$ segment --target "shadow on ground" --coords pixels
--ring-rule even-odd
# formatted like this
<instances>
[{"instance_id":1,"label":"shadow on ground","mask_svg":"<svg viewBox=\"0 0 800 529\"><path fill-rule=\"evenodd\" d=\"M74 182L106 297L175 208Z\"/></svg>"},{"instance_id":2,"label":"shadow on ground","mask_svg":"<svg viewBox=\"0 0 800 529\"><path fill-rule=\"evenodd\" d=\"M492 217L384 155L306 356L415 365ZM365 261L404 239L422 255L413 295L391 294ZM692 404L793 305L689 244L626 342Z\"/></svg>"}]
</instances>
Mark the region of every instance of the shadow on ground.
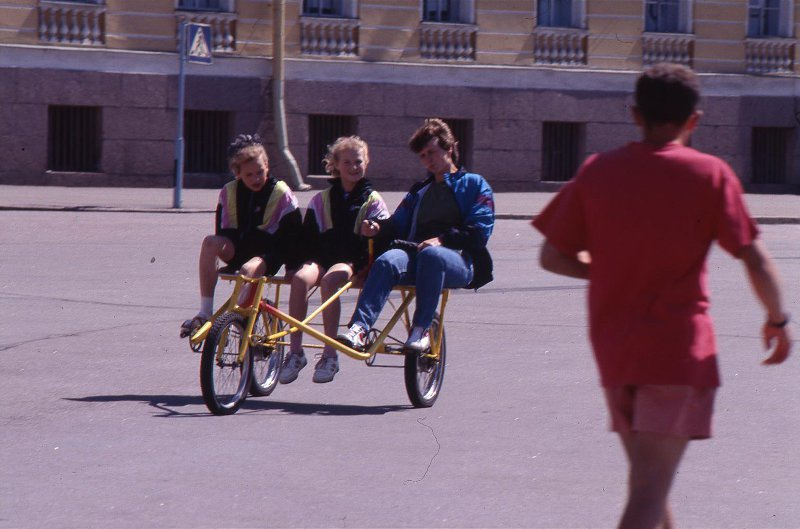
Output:
<instances>
[{"instance_id":1,"label":"shadow on ground","mask_svg":"<svg viewBox=\"0 0 800 529\"><path fill-rule=\"evenodd\" d=\"M344 416L375 415L381 415L413 408L409 405L365 406L356 405L311 403L295 403L248 398L242 405L238 413L242 414L268 411L299 415ZM202 397L191 395L147 395L125 394L123 395L102 395L62 399L67 401L80 402L109 403L116 402L142 402L160 411L153 416L160 417L192 417L213 416L205 408ZM186 406L202 406L202 411L179 411Z\"/></svg>"}]
</instances>

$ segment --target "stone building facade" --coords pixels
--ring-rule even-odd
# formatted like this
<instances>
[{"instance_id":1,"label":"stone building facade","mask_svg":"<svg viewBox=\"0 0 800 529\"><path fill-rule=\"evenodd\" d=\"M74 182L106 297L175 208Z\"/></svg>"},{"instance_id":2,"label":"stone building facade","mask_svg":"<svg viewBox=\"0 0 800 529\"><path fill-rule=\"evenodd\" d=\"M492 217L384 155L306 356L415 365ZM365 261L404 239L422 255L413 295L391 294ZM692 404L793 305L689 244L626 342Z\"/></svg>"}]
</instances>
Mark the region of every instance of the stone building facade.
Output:
<instances>
[{"instance_id":1,"label":"stone building facade","mask_svg":"<svg viewBox=\"0 0 800 529\"><path fill-rule=\"evenodd\" d=\"M699 73L704 93L704 122L693 138L693 146L719 155L731 164L751 191L800 192L796 19L797 1L785 0L286 0L285 45L286 104L290 147L304 175L318 174L325 146L340 134L359 134L370 143L370 176L382 189L402 189L422 174L405 141L425 116L447 118L461 140L462 157L469 168L488 177L496 191L553 189L569 178L584 156L638 137L629 115L634 80L644 66L664 60L687 64ZM207 23L212 29L213 65L186 65L186 186L217 186L230 177L225 166L224 148L236 133L258 131L272 142L273 0L102 0L90 1L0 0L0 184L173 186L178 86L177 35L181 20ZM286 169L274 162L273 170L279 177Z\"/></svg>"}]
</instances>

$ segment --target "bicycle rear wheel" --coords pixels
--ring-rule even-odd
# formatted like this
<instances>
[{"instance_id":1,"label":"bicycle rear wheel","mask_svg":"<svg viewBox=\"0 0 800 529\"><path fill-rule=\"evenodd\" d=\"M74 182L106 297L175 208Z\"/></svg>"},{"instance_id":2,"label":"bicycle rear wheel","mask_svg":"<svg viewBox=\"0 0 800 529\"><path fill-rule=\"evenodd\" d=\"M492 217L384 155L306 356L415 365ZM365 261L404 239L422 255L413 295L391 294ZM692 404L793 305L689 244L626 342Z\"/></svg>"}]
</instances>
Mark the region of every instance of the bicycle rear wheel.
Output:
<instances>
[{"instance_id":1,"label":"bicycle rear wheel","mask_svg":"<svg viewBox=\"0 0 800 529\"><path fill-rule=\"evenodd\" d=\"M207 336L202 353L200 374L202 395L207 408L215 415L226 415L235 413L246 398L249 384L252 360L249 348L245 354L245 358L240 362L238 358L240 344L244 337L244 320L239 314L228 313L217 318Z\"/></svg>"},{"instance_id":2,"label":"bicycle rear wheel","mask_svg":"<svg viewBox=\"0 0 800 529\"><path fill-rule=\"evenodd\" d=\"M259 345L251 346L252 366L250 392L256 396L267 396L271 394L277 385L284 354L284 344L275 344L273 345ZM273 316L266 312L259 312L252 332L253 336L266 336L270 334L273 320ZM284 326L279 324L278 331ZM268 300L267 303L273 304Z\"/></svg>"},{"instance_id":3,"label":"bicycle rear wheel","mask_svg":"<svg viewBox=\"0 0 800 529\"><path fill-rule=\"evenodd\" d=\"M435 359L417 352L407 351L405 355L404 373L406 391L411 402L415 407L431 407L438 397L443 382L446 360L446 339L443 331L439 352L439 357ZM430 329L431 338L435 337L439 331L440 319L435 317Z\"/></svg>"}]
</instances>

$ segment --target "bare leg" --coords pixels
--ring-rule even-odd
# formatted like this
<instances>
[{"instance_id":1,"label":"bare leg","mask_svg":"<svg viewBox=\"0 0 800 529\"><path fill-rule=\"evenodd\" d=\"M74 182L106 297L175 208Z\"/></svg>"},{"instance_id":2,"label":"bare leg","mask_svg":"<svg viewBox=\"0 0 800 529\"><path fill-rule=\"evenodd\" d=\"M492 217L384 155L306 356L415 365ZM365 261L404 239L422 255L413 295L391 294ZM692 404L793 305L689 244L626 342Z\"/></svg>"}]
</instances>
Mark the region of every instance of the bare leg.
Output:
<instances>
[{"instance_id":1,"label":"bare leg","mask_svg":"<svg viewBox=\"0 0 800 529\"><path fill-rule=\"evenodd\" d=\"M240 269L240 274L250 278L257 278L263 276L266 270L266 263L262 257L254 257L244 263ZM254 301L252 298L255 293L254 290L255 286L250 284L243 286L236 303L241 306L249 306Z\"/></svg>"},{"instance_id":2,"label":"bare leg","mask_svg":"<svg viewBox=\"0 0 800 529\"><path fill-rule=\"evenodd\" d=\"M200 293L202 297L213 297L217 280L217 258L227 262L234 257L234 244L226 237L211 235L205 237L202 243L199 259L199 273Z\"/></svg>"},{"instance_id":3,"label":"bare leg","mask_svg":"<svg viewBox=\"0 0 800 529\"><path fill-rule=\"evenodd\" d=\"M626 432L620 434L630 464L629 493L627 504L618 529L670 529L674 526L667 500L674 476L688 443L688 439L683 437L672 437L644 432Z\"/></svg>"},{"instance_id":4,"label":"bare leg","mask_svg":"<svg viewBox=\"0 0 800 529\"><path fill-rule=\"evenodd\" d=\"M353 269L348 263L336 263L325 273L320 282L320 290L323 301L327 300L353 276ZM323 313L323 317L324 331L327 336L334 338L337 336L340 318L341 308L341 304L339 298L326 308ZM323 356L333 357L337 356L335 349L329 345L326 344L323 349Z\"/></svg>"},{"instance_id":5,"label":"bare leg","mask_svg":"<svg viewBox=\"0 0 800 529\"><path fill-rule=\"evenodd\" d=\"M308 303L307 296L310 289L317 284L323 271L317 263L307 262L295 273L292 279L291 286L289 304L289 314L293 317L299 320L303 320L307 316ZM299 331L290 334L290 353L295 353L299 354L302 349L302 343L303 333Z\"/></svg>"}]
</instances>

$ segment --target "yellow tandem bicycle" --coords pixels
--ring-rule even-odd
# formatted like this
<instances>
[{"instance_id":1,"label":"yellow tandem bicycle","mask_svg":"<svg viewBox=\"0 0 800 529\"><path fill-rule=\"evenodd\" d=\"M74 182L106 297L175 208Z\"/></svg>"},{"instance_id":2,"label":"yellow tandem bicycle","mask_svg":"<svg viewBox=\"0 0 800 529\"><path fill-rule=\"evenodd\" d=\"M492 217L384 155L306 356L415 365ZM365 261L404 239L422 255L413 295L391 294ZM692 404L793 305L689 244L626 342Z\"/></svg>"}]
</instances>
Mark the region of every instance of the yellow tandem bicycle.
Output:
<instances>
[{"instance_id":1,"label":"yellow tandem bicycle","mask_svg":"<svg viewBox=\"0 0 800 529\"><path fill-rule=\"evenodd\" d=\"M402 340L392 337L390 333L399 322L409 331L411 326L410 305L415 296L414 286L395 286L394 291L400 298L393 314L383 329L369 329L364 350L355 350L326 335L310 325L311 321L343 294L355 286L352 280L345 284L333 295L301 321L279 310L281 287L290 284L289 278L270 277L250 278L234 274L219 274L221 279L234 282L232 294L212 316L213 317L189 337L191 350L201 353L200 380L203 399L210 412L216 415L228 415L236 412L249 394L256 396L269 396L277 385L289 334L300 331L319 342L333 346L337 351L372 366L378 354L399 355L404 356L404 377L406 392L413 407L431 407L440 393L445 370L446 346L443 317L450 290L443 289L439 309L430 330L430 349L420 352L406 349ZM246 297L255 300L237 304L245 285L252 290ZM276 286L274 301L265 297L268 284ZM303 344L305 349L323 348L319 343Z\"/></svg>"}]
</instances>

